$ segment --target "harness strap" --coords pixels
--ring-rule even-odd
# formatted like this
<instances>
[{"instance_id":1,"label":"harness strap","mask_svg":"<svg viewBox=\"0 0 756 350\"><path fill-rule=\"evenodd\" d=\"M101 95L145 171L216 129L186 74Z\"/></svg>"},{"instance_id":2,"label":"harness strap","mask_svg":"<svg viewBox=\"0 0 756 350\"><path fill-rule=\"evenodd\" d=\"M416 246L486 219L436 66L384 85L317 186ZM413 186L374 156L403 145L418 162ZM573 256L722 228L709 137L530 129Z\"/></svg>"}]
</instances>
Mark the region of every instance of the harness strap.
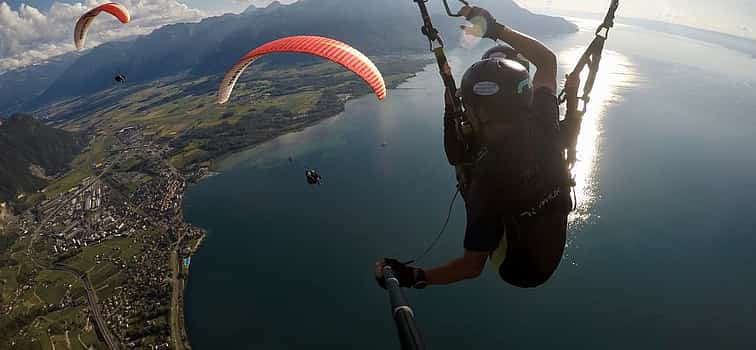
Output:
<instances>
[{"instance_id":1,"label":"harness strap","mask_svg":"<svg viewBox=\"0 0 756 350\"><path fill-rule=\"evenodd\" d=\"M425 4L428 0L414 0L420 11L423 22L421 30L422 34L428 39L430 49L433 53L436 59L439 71L446 89L450 92L451 102L451 117L454 122L456 137L464 145L466 152L471 153L475 145L472 127L463 112L462 102L459 96L457 96L457 86L454 78L444 50L445 45L437 29L433 26L429 12ZM469 183L469 164L465 164L456 166L459 182L462 188L466 187ZM449 14L453 14L445 0L444 4ZM460 1L467 6L467 1Z\"/></svg>"},{"instance_id":2,"label":"harness strap","mask_svg":"<svg viewBox=\"0 0 756 350\"><path fill-rule=\"evenodd\" d=\"M614 23L616 12L619 6L619 0L613 0L602 24L597 28L594 39L583 54L573 70L569 76L580 76L587 66L589 71L580 97L577 96L578 89L570 90L563 88L558 97L560 104L567 102L565 117L560 123L561 131L564 137L562 141L565 152L565 162L570 180L571 191L574 195L575 180L571 172L577 160L577 142L583 117L586 113L590 99L590 95L594 87L601 61L604 48L610 29L614 27ZM576 200L573 200L573 211L576 206ZM583 102L581 107L579 101Z\"/></svg>"}]
</instances>

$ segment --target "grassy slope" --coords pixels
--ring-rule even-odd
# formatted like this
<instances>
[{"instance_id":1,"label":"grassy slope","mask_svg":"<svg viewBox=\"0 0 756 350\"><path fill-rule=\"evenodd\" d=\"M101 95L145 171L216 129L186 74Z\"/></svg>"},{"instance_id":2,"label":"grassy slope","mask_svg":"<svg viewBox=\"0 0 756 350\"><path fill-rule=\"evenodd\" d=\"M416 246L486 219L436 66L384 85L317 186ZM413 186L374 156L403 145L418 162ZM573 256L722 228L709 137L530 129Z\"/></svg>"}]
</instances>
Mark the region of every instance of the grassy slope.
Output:
<instances>
[{"instance_id":1,"label":"grassy slope","mask_svg":"<svg viewBox=\"0 0 756 350\"><path fill-rule=\"evenodd\" d=\"M41 166L50 175L64 170L73 157L80 152L84 144L84 138L80 135L50 127L28 116L16 116L4 122L0 128L0 157L0 201L13 200L18 192L26 192L35 191L41 188L46 184L45 180L32 174L29 168L32 164Z\"/></svg>"}]
</instances>

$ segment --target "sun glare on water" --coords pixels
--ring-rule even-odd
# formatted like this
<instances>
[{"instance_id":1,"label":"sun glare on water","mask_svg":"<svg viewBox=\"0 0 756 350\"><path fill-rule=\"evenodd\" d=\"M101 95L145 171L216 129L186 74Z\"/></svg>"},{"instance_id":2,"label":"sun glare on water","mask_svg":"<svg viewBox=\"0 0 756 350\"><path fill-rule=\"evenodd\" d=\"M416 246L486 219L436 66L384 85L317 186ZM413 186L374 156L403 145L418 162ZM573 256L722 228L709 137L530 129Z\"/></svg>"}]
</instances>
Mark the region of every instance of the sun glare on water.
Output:
<instances>
[{"instance_id":1,"label":"sun glare on water","mask_svg":"<svg viewBox=\"0 0 756 350\"><path fill-rule=\"evenodd\" d=\"M591 217L591 208L599 198L597 177L600 163L603 123L610 105L621 101L621 90L634 86L636 79L636 73L628 58L612 51L605 50L602 59L601 64L588 107L587 112L584 116L577 146L577 156L578 160L572 171L576 181L577 210L570 216L570 224L575 225L587 222ZM560 62L571 69L573 64L578 61L584 51L584 47L579 47L560 53ZM586 69L581 77L584 84L588 70Z\"/></svg>"}]
</instances>

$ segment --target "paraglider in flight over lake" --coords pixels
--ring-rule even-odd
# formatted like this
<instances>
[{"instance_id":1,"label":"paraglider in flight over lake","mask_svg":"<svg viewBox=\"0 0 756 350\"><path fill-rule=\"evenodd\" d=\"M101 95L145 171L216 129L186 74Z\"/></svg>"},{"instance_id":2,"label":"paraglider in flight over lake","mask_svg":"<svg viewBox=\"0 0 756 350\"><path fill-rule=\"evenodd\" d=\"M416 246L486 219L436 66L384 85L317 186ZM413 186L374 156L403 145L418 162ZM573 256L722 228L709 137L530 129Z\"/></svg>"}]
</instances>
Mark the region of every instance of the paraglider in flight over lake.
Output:
<instances>
[{"instance_id":1,"label":"paraglider in flight over lake","mask_svg":"<svg viewBox=\"0 0 756 350\"><path fill-rule=\"evenodd\" d=\"M314 36L293 36L275 40L262 45L243 56L225 75L218 92L218 103L222 104L227 102L237 81L246 68L261 56L271 53L284 52L303 53L321 57L339 64L355 73L369 85L379 100L384 100L386 93L386 87L381 73L371 60L362 53L345 43L329 38Z\"/></svg>"},{"instance_id":2,"label":"paraglider in flight over lake","mask_svg":"<svg viewBox=\"0 0 756 350\"><path fill-rule=\"evenodd\" d=\"M94 19L102 12L106 12L117 18L121 23L125 24L130 21L130 15L127 9L122 5L115 3L107 3L91 9L79 18L75 26L74 35L74 43L77 50L83 48L85 43L87 32L93 23Z\"/></svg>"},{"instance_id":3,"label":"paraglider in flight over lake","mask_svg":"<svg viewBox=\"0 0 756 350\"><path fill-rule=\"evenodd\" d=\"M125 83L126 81L126 76L122 74L117 74L114 78L115 81L119 83Z\"/></svg>"},{"instance_id":4,"label":"paraglider in flight over lake","mask_svg":"<svg viewBox=\"0 0 756 350\"><path fill-rule=\"evenodd\" d=\"M315 170L311 169L307 169L305 173L306 179L307 179L307 183L311 185L320 185L322 180L322 178L319 173Z\"/></svg>"}]
</instances>

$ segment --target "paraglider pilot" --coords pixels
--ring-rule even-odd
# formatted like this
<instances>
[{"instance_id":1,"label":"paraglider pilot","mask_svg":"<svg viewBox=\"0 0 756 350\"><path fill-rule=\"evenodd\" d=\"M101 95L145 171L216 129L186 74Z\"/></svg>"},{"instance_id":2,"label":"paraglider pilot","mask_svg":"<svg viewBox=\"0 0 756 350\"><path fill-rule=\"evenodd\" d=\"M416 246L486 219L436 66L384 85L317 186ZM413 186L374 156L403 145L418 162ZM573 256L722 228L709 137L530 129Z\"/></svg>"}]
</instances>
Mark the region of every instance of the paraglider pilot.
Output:
<instances>
[{"instance_id":1,"label":"paraglider pilot","mask_svg":"<svg viewBox=\"0 0 756 350\"><path fill-rule=\"evenodd\" d=\"M458 169L458 183L466 208L466 226L463 255L437 267L425 269L404 264L395 259L385 259L375 263L376 279L382 284L383 267L389 264L403 287L423 288L428 285L442 285L478 277L489 260L502 279L512 285L525 288L539 286L547 281L559 265L565 244L568 213L571 209L570 181L559 140L559 111L556 93L557 57L550 49L535 39L498 23L486 9L466 6L459 12L475 26L463 28L467 33L508 43L511 47L490 52L466 71L462 80L460 92L465 113L473 127L476 150L486 149L483 157L473 159L458 139L449 112L451 103L447 91L444 133L444 145L448 161ZM574 77L567 82L567 89L577 89L579 78ZM528 71L529 62L538 68L532 80Z\"/></svg>"}]
</instances>

